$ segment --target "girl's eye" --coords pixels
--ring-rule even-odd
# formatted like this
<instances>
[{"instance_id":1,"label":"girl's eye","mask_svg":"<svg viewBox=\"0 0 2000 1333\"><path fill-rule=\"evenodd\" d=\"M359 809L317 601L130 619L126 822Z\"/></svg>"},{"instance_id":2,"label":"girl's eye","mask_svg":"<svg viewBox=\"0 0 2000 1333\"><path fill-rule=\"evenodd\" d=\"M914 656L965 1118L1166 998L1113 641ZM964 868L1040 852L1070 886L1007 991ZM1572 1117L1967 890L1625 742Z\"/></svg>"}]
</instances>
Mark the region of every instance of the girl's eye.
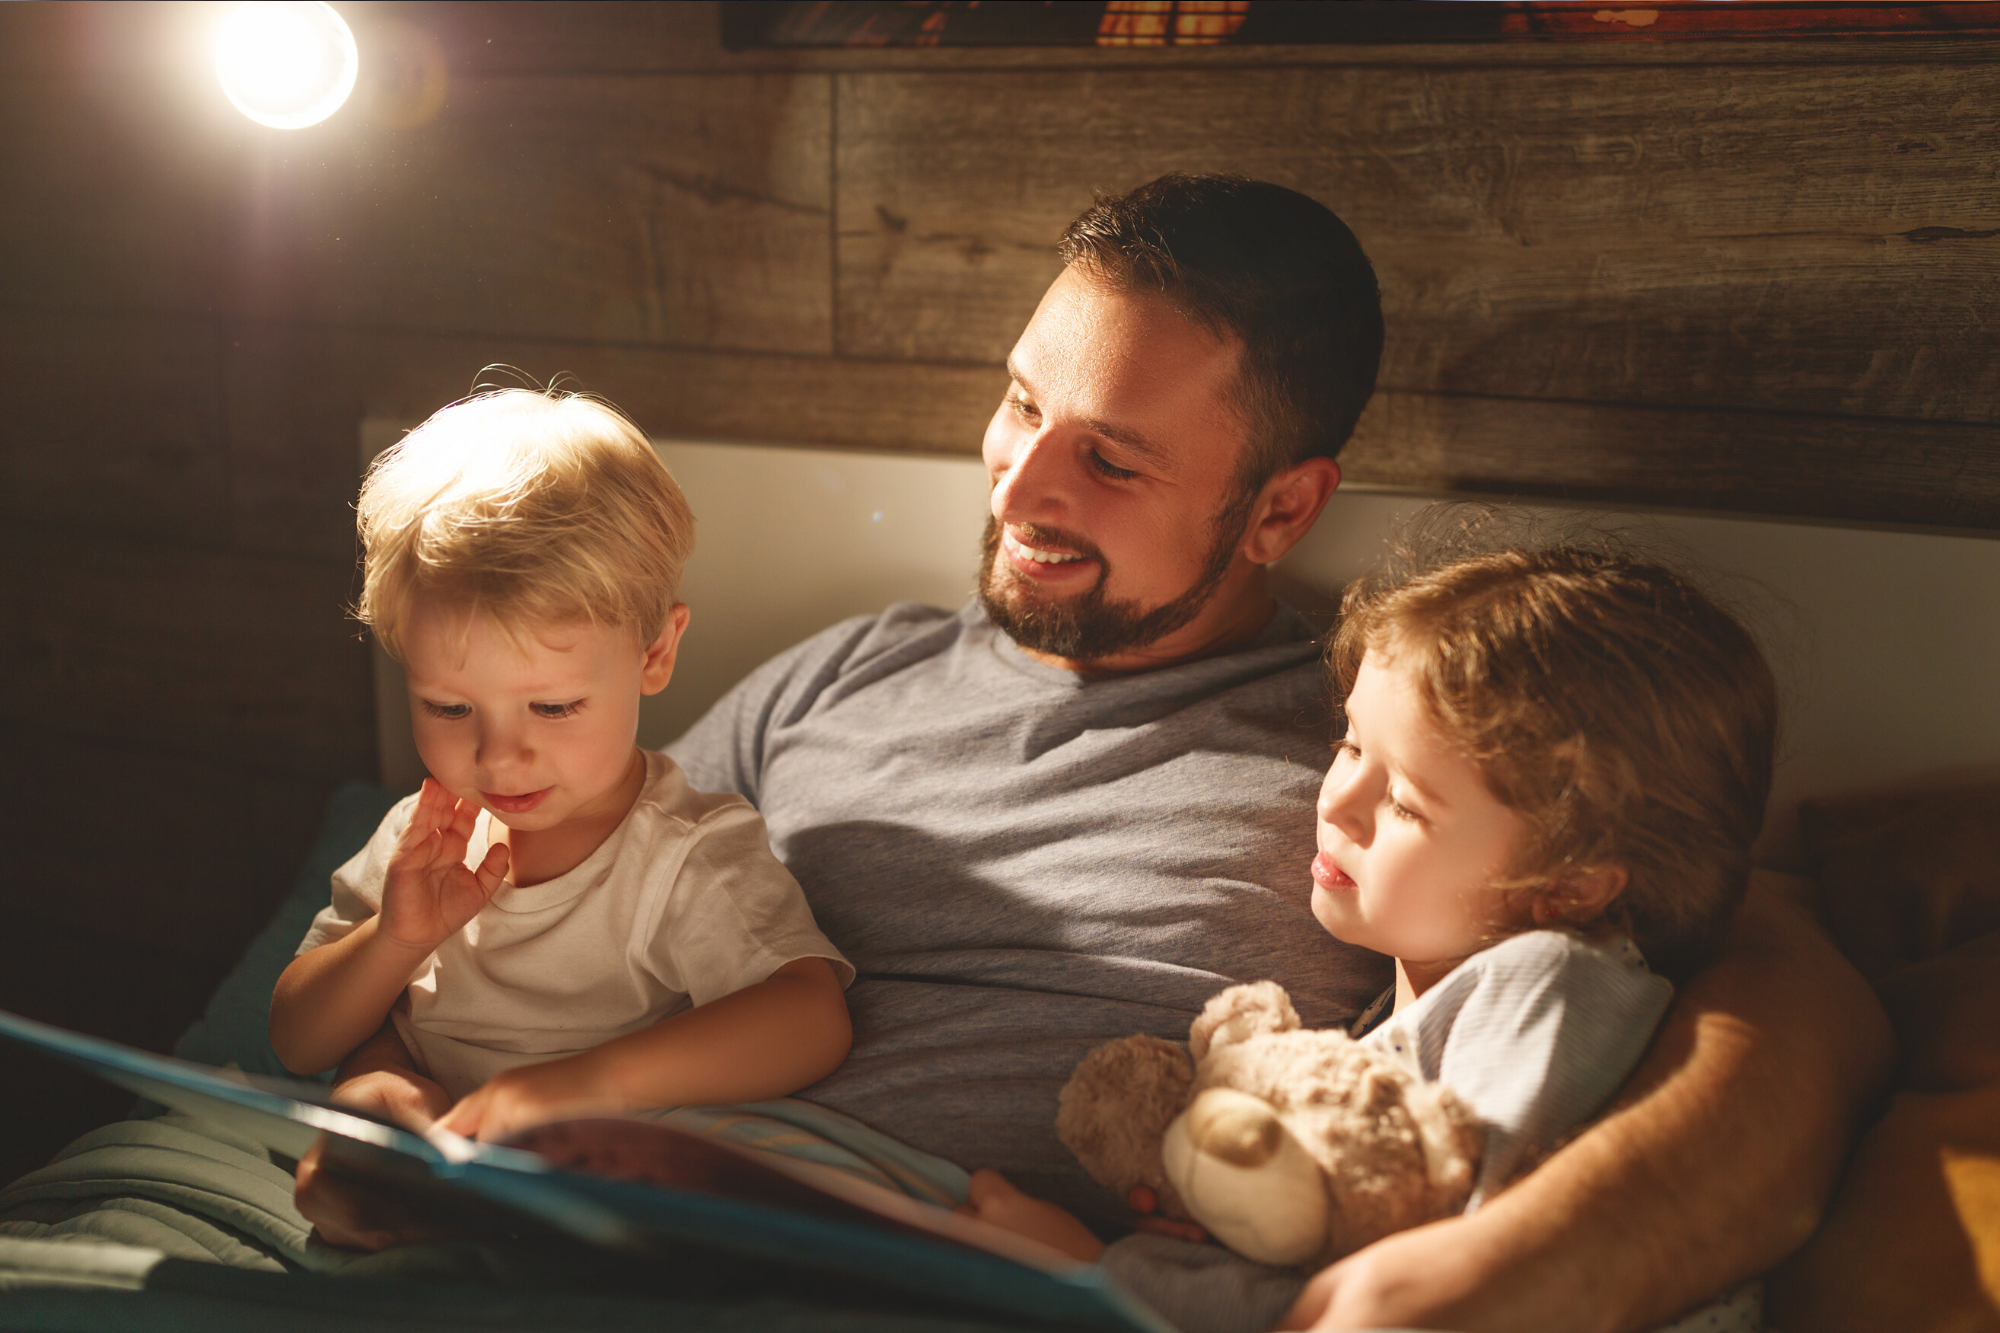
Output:
<instances>
[{"instance_id":1,"label":"girl's eye","mask_svg":"<svg viewBox=\"0 0 2000 1333\"><path fill-rule=\"evenodd\" d=\"M1347 739L1343 738L1333 742L1332 747L1336 761L1343 759L1358 759L1360 755L1359 747Z\"/></svg>"},{"instance_id":2,"label":"girl's eye","mask_svg":"<svg viewBox=\"0 0 2000 1333\"><path fill-rule=\"evenodd\" d=\"M421 703L428 716L444 720L457 720L468 716L471 710L468 704L440 704L426 700Z\"/></svg>"},{"instance_id":3,"label":"girl's eye","mask_svg":"<svg viewBox=\"0 0 2000 1333\"><path fill-rule=\"evenodd\" d=\"M1029 421L1039 420L1039 411L1033 404L1018 396L1009 395L1007 401L1017 416Z\"/></svg>"},{"instance_id":4,"label":"girl's eye","mask_svg":"<svg viewBox=\"0 0 2000 1333\"><path fill-rule=\"evenodd\" d=\"M1127 480L1138 475L1135 471L1122 468L1111 463L1094 449L1089 452L1089 460L1091 467L1101 475L1112 480Z\"/></svg>"},{"instance_id":5,"label":"girl's eye","mask_svg":"<svg viewBox=\"0 0 2000 1333\"><path fill-rule=\"evenodd\" d=\"M1422 816L1417 812L1401 804L1392 793L1386 798L1392 814L1400 819L1411 822L1422 822Z\"/></svg>"},{"instance_id":6,"label":"girl's eye","mask_svg":"<svg viewBox=\"0 0 2000 1333\"><path fill-rule=\"evenodd\" d=\"M565 703L535 703L530 705L531 711L542 718L554 720L569 717L580 711L583 701L578 700Z\"/></svg>"}]
</instances>

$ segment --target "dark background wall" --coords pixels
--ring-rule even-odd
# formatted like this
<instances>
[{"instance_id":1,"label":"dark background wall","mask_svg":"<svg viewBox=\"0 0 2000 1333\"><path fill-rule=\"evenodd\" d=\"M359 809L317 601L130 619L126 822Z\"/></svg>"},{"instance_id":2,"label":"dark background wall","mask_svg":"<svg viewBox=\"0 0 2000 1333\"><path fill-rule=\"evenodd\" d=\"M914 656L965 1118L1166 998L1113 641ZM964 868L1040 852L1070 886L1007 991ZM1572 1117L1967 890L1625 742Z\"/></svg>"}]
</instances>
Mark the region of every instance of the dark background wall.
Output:
<instances>
[{"instance_id":1,"label":"dark background wall","mask_svg":"<svg viewBox=\"0 0 2000 1333\"><path fill-rule=\"evenodd\" d=\"M1176 169L1234 169L1304 188L1347 217L1380 267L1391 332L1380 393L1346 462L1356 480L2000 530L2000 43L1982 37L1097 51L1092 49L723 52L715 4L345 4L367 72L353 102L323 126L286 134L250 125L215 89L204 44L216 5L0 4L0 362L11 399L0 423L0 1005L163 1050L282 894L333 785L376 771L368 656L341 609L355 587L350 504L363 416L419 417L466 391L487 362L575 373L657 435L972 453L1003 382L997 366L1055 268L1053 237L1090 196ZM0 1179L123 1107L123 1098L0 1051Z\"/></svg>"}]
</instances>

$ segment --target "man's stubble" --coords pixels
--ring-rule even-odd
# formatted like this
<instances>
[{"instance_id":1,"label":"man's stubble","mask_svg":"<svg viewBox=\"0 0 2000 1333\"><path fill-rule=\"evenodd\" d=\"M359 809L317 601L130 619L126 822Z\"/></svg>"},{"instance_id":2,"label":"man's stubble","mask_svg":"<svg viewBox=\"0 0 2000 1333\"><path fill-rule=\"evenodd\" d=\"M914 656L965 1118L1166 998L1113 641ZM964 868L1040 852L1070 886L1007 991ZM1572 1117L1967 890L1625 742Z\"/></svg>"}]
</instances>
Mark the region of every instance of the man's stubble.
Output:
<instances>
[{"instance_id":1,"label":"man's stubble","mask_svg":"<svg viewBox=\"0 0 2000 1333\"><path fill-rule=\"evenodd\" d=\"M999 561L1002 525L989 513L982 539L982 557L977 583L978 596L991 621L1024 649L1085 664L1148 646L1195 619L1227 572L1258 490L1246 486L1208 521L1210 545L1201 570L1185 592L1147 611L1134 602L1111 600L1105 593L1112 571L1100 551L1070 535L1064 541L1100 563L1098 579L1088 591L1058 601L1039 603L1024 598L1010 599L1002 589L1020 586L1020 578ZM1033 525L1018 525L1032 535Z\"/></svg>"}]
</instances>

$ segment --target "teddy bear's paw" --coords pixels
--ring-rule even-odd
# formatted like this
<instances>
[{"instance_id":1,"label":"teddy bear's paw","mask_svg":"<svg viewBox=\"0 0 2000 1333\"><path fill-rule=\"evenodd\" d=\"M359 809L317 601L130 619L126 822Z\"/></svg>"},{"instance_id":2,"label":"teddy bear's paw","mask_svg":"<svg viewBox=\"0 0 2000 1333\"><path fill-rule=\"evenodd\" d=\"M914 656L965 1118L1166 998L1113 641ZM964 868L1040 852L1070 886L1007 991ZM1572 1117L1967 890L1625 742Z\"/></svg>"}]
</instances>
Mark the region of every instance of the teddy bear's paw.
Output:
<instances>
[{"instance_id":1,"label":"teddy bear's paw","mask_svg":"<svg viewBox=\"0 0 2000 1333\"><path fill-rule=\"evenodd\" d=\"M1056 1126L1059 1138L1096 1181L1124 1197L1139 1185L1154 1191L1163 1214L1180 1216L1179 1202L1167 1180L1160 1154L1161 1136L1187 1100L1194 1076L1187 1057L1177 1045L1151 1036L1131 1036L1096 1047L1081 1061L1060 1094Z\"/></svg>"},{"instance_id":2,"label":"teddy bear's paw","mask_svg":"<svg viewBox=\"0 0 2000 1333\"><path fill-rule=\"evenodd\" d=\"M1268 1103L1234 1089L1206 1088L1167 1129L1161 1149L1167 1173L1192 1217L1230 1248L1257 1262L1283 1266L1305 1263L1324 1250L1329 1222L1329 1200L1320 1167Z\"/></svg>"},{"instance_id":3,"label":"teddy bear's paw","mask_svg":"<svg viewBox=\"0 0 2000 1333\"><path fill-rule=\"evenodd\" d=\"M1274 982L1261 981L1229 987L1210 999L1190 1028L1189 1049L1198 1063L1215 1047L1241 1043L1260 1034L1275 1034L1299 1029L1301 1022L1284 989Z\"/></svg>"}]
</instances>

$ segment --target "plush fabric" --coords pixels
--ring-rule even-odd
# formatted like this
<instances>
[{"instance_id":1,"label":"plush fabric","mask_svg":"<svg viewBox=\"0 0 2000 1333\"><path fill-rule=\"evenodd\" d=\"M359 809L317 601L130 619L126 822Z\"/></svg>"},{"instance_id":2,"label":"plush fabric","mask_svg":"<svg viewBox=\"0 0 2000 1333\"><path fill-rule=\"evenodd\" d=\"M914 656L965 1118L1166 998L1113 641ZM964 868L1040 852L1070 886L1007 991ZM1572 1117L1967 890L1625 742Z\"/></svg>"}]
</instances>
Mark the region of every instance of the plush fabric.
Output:
<instances>
[{"instance_id":1,"label":"plush fabric","mask_svg":"<svg viewBox=\"0 0 2000 1333\"><path fill-rule=\"evenodd\" d=\"M1984 780L1867 794L1809 806L1802 821L1835 936L1859 968L1874 981L1902 1046L1897 1089L1884 1117L1866 1136L1819 1232L1770 1280L1769 1295L1775 1323L1789 1333L1857 1333L1892 1328L1910 1333L2000 1333L2000 781Z\"/></svg>"}]
</instances>

